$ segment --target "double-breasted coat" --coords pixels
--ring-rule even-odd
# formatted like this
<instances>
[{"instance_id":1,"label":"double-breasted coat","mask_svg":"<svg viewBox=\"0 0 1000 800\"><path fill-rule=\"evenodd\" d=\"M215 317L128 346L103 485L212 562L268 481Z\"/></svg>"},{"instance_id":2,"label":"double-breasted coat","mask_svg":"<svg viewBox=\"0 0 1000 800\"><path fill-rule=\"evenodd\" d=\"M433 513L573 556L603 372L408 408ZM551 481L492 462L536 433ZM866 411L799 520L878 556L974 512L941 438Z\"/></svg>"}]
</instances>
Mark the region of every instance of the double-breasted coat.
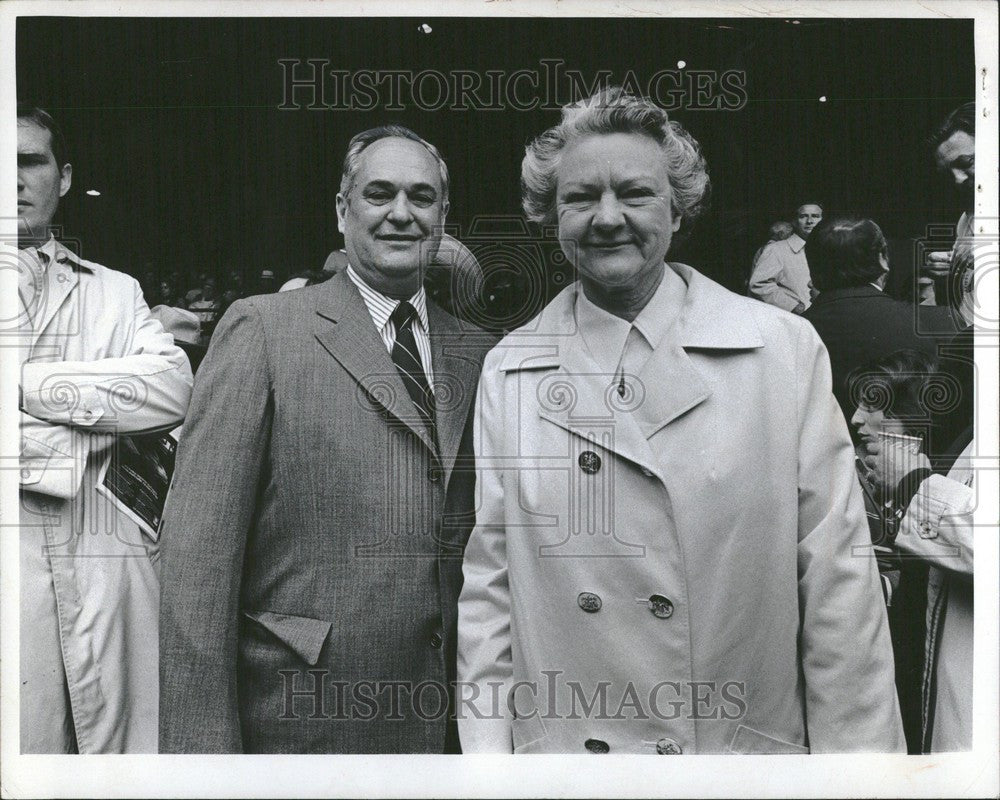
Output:
<instances>
[{"instance_id":1,"label":"double-breasted coat","mask_svg":"<svg viewBox=\"0 0 1000 800\"><path fill-rule=\"evenodd\" d=\"M459 605L460 732L464 752L662 753L904 751L884 605L845 422L832 395L828 355L809 324L791 314L729 292L686 265L669 264L687 284L675 336L655 349L624 398L617 393L618 376L599 374L575 328L576 285L567 287L534 321L503 339L485 360L477 404L475 437L481 496L464 563L465 581Z\"/></svg>"},{"instance_id":2,"label":"double-breasted coat","mask_svg":"<svg viewBox=\"0 0 1000 800\"><path fill-rule=\"evenodd\" d=\"M495 340L427 302L435 392L437 444L421 419L356 287L345 272L318 286L237 301L219 323L197 379L164 518L160 731L161 752L444 752L446 744L449 683L454 680L456 607L461 584L461 550L471 529L474 476L471 463L472 401L483 356Z\"/></svg>"}]
</instances>

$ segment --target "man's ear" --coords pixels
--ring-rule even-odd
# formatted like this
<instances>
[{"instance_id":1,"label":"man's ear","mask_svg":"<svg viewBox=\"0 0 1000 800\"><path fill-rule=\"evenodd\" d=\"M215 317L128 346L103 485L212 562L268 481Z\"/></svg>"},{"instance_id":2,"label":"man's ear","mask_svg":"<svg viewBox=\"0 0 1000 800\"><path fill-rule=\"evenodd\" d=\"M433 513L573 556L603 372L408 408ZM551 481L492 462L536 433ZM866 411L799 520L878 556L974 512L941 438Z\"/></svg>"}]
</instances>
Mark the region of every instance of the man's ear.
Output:
<instances>
[{"instance_id":1,"label":"man's ear","mask_svg":"<svg viewBox=\"0 0 1000 800\"><path fill-rule=\"evenodd\" d=\"M676 233L681 225L683 217L679 215L674 215L672 219L672 232Z\"/></svg>"},{"instance_id":2,"label":"man's ear","mask_svg":"<svg viewBox=\"0 0 1000 800\"><path fill-rule=\"evenodd\" d=\"M342 235L344 232L344 224L347 202L343 194L339 193L336 196L336 208L338 224L338 230Z\"/></svg>"},{"instance_id":3,"label":"man's ear","mask_svg":"<svg viewBox=\"0 0 1000 800\"><path fill-rule=\"evenodd\" d=\"M71 187L72 179L72 166L69 162L62 166L60 173L60 187L59 196L64 197Z\"/></svg>"},{"instance_id":4,"label":"man's ear","mask_svg":"<svg viewBox=\"0 0 1000 800\"><path fill-rule=\"evenodd\" d=\"M450 204L448 199L445 199L442 204L442 222L444 222L450 209Z\"/></svg>"}]
</instances>

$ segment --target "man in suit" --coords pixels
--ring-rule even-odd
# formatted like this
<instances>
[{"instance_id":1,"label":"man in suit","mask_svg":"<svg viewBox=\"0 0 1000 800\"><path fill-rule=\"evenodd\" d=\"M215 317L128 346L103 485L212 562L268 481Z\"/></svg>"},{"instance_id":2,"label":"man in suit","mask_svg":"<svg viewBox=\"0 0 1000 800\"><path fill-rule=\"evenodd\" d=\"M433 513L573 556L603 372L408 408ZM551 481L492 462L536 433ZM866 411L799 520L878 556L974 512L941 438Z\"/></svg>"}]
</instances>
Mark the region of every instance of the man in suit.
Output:
<instances>
[{"instance_id":1,"label":"man in suit","mask_svg":"<svg viewBox=\"0 0 1000 800\"><path fill-rule=\"evenodd\" d=\"M456 611L464 544L473 523L472 400L483 358L494 340L447 314L426 297L422 276L436 252L448 208L448 170L437 149L406 128L393 126L362 132L351 141L345 160L336 213L350 266L319 286L236 301L220 322L198 377L165 516L161 654L161 752L458 752L451 684L454 679Z\"/></svg>"},{"instance_id":2,"label":"man in suit","mask_svg":"<svg viewBox=\"0 0 1000 800\"><path fill-rule=\"evenodd\" d=\"M882 231L874 221L860 217L844 215L825 219L813 230L804 249L814 282L820 293L803 315L813 324L830 355L834 394L848 423L857 409L857 397L852 397L847 378L852 371L890 353L903 349L916 349L936 358L939 339L947 340L955 331L946 308L924 308L936 318L922 316L918 325L915 306L894 299L883 292L889 274L888 247Z\"/></svg>"}]
</instances>

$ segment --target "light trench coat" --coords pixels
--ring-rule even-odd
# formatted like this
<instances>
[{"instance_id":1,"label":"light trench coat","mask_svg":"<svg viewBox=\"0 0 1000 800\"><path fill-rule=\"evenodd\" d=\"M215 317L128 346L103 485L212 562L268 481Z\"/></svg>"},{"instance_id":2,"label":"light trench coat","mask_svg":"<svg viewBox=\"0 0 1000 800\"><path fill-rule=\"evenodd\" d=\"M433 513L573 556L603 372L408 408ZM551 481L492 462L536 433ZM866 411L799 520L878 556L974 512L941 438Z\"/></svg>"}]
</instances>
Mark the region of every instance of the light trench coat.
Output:
<instances>
[{"instance_id":1,"label":"light trench coat","mask_svg":"<svg viewBox=\"0 0 1000 800\"><path fill-rule=\"evenodd\" d=\"M120 435L171 429L184 418L193 380L187 357L149 312L137 282L127 275L81 259L59 244L21 319L22 368L20 551L21 609L21 751L35 753L92 753L157 752L157 630L159 591L156 569L159 544L96 488L98 476Z\"/></svg>"},{"instance_id":2,"label":"light trench coat","mask_svg":"<svg viewBox=\"0 0 1000 800\"><path fill-rule=\"evenodd\" d=\"M731 293L684 264L669 264L688 284L676 331L653 352L625 397L618 397L618 376L599 374L574 326L577 285L567 287L537 318L501 341L485 360L479 391L475 433L480 478L477 523L466 550L459 618L460 733L464 752L655 753L786 753L905 750L885 611L846 424L833 396L827 352L809 324L791 314Z\"/></svg>"}]
</instances>

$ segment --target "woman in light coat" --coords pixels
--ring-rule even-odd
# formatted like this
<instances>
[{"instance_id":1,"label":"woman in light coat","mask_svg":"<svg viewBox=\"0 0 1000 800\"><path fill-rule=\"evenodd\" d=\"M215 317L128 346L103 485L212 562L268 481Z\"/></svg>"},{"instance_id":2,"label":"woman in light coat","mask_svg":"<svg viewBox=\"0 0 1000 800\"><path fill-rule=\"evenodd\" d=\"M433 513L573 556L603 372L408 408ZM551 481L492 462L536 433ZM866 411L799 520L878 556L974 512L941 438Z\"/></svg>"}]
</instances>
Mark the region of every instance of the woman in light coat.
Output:
<instances>
[{"instance_id":1,"label":"woman in light coat","mask_svg":"<svg viewBox=\"0 0 1000 800\"><path fill-rule=\"evenodd\" d=\"M613 88L563 112L562 122L533 141L522 164L523 204L530 220L557 225L560 244L579 276L530 323L506 337L485 360L479 392L476 435L481 501L464 561L465 583L459 606L459 725L464 752L632 753L786 753L905 750L895 691L888 629L847 427L833 398L827 353L808 323L793 315L729 292L684 264L664 262L673 237L696 219L708 190L708 175L697 143L656 105Z\"/></svg>"}]
</instances>

